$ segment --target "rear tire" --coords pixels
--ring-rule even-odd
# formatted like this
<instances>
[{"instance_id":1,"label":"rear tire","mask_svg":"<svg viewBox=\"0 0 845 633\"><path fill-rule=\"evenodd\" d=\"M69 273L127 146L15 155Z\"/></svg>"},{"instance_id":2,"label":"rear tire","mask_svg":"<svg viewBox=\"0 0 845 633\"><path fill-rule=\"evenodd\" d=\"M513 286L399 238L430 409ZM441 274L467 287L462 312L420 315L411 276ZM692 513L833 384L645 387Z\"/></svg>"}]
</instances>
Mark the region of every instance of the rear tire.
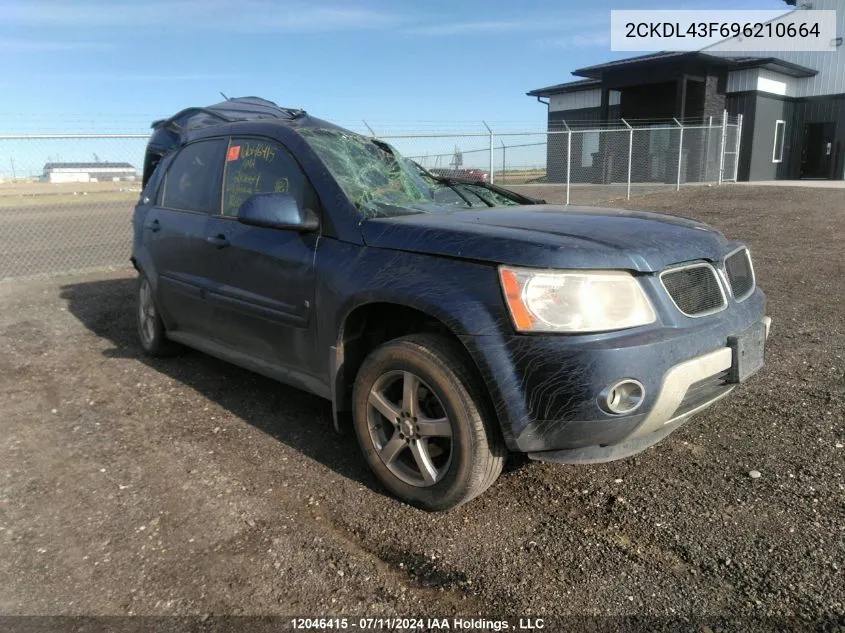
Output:
<instances>
[{"instance_id":1,"label":"rear tire","mask_svg":"<svg viewBox=\"0 0 845 633\"><path fill-rule=\"evenodd\" d=\"M499 429L479 382L469 367L465 352L449 338L434 334L415 334L392 340L380 346L365 359L356 377L353 393L353 426L366 461L378 478L390 492L409 504L431 511L447 510L468 502L491 486L501 473L506 453Z\"/></svg>"},{"instance_id":2,"label":"rear tire","mask_svg":"<svg viewBox=\"0 0 845 633\"><path fill-rule=\"evenodd\" d=\"M144 273L140 273L138 280L136 296L136 321L139 338L143 351L150 356L161 357L173 356L180 353L185 349L180 345L167 339L164 325L155 302L154 294L150 282Z\"/></svg>"}]
</instances>

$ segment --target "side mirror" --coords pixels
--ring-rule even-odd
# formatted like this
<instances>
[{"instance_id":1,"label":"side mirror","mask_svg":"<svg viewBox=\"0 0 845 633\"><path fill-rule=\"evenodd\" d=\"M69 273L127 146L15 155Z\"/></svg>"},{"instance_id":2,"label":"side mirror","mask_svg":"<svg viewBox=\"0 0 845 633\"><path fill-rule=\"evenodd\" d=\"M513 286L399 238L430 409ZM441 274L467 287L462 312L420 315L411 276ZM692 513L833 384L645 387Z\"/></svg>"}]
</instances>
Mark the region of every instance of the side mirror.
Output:
<instances>
[{"instance_id":1,"label":"side mirror","mask_svg":"<svg viewBox=\"0 0 845 633\"><path fill-rule=\"evenodd\" d=\"M315 212L310 209L301 209L294 197L286 193L264 193L251 195L241 206L238 211L237 218L239 222L248 225L267 228L291 230L302 232L309 232L316 231L319 226L319 220Z\"/></svg>"}]
</instances>

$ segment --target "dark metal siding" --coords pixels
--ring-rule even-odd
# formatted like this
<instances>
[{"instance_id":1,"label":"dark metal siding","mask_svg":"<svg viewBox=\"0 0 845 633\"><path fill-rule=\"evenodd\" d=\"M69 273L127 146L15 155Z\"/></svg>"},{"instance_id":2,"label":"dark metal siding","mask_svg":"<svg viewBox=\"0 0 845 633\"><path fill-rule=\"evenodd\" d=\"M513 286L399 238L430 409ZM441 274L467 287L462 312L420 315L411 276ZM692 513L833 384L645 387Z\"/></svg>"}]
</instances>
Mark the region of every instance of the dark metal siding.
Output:
<instances>
[{"instance_id":1,"label":"dark metal siding","mask_svg":"<svg viewBox=\"0 0 845 633\"><path fill-rule=\"evenodd\" d=\"M795 112L795 123L792 136L797 150L791 158L790 164L791 178L799 178L804 127L806 123L836 122L834 149L834 164L833 171L834 179L843 179L845 170L845 93L821 98L813 98L802 100L794 104Z\"/></svg>"},{"instance_id":2,"label":"dark metal siding","mask_svg":"<svg viewBox=\"0 0 845 633\"><path fill-rule=\"evenodd\" d=\"M845 168L845 94L795 99L753 91L728 95L727 108L731 115L744 114L738 179L746 180L799 179L800 175L805 123L836 122L834 152L834 179L842 179ZM782 163L772 163L775 122L778 118L787 121L784 144L784 159Z\"/></svg>"},{"instance_id":3,"label":"dark metal siding","mask_svg":"<svg viewBox=\"0 0 845 633\"><path fill-rule=\"evenodd\" d=\"M599 121L601 117L601 110L600 105L596 107L556 111L551 111L548 115L549 129L565 129L563 122L564 120L570 123L574 122L595 121ZM610 106L612 108L619 106Z\"/></svg>"},{"instance_id":4,"label":"dark metal siding","mask_svg":"<svg viewBox=\"0 0 845 633\"><path fill-rule=\"evenodd\" d=\"M567 134L553 134L548 136L547 151L547 183L566 183L567 147ZM550 131L567 129L563 121L577 129L583 128L585 123L594 122L596 128L600 128L601 108L597 107L558 111L550 112L548 116L548 127ZM573 159L570 169L570 176L571 182L591 182L594 174L593 167L582 167L582 158L584 134L573 134L571 147ZM619 118L619 105L614 105L609 107L609 114L611 121Z\"/></svg>"}]
</instances>

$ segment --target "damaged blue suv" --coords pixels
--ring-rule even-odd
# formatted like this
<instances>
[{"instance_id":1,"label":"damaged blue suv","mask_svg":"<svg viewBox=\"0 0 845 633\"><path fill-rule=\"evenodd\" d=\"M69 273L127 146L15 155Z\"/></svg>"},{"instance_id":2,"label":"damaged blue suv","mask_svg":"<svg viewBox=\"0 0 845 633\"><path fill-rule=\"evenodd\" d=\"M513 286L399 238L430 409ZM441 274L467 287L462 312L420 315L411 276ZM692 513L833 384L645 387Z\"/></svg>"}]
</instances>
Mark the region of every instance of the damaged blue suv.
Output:
<instances>
[{"instance_id":1,"label":"damaged blue suv","mask_svg":"<svg viewBox=\"0 0 845 633\"><path fill-rule=\"evenodd\" d=\"M384 143L258 98L241 98L204 108L191 108L155 124L145 157L143 193L134 213L133 262L139 273L136 314L141 345L149 355L171 354L188 346L331 400L337 430L350 418L365 460L384 486L404 501L429 510L446 510L478 496L497 479L508 451L561 463L590 463L624 458L653 445L761 369L770 322L746 247L697 222L649 213L547 205L487 183L434 176Z\"/></svg>"}]
</instances>

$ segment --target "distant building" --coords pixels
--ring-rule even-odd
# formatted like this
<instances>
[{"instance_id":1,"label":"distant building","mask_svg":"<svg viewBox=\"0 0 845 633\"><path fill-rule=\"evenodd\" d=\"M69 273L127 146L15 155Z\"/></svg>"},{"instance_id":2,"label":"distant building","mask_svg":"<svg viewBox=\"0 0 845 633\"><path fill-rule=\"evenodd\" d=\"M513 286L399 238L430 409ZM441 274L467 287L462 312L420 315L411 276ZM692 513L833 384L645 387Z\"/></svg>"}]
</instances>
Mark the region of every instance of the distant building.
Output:
<instances>
[{"instance_id":1,"label":"distant building","mask_svg":"<svg viewBox=\"0 0 845 633\"><path fill-rule=\"evenodd\" d=\"M744 115L737 172L737 180L816 179L845 179L845 0L812 0L812 9L836 10L835 51L783 51L776 54L726 52L721 43L697 52L663 52L618 60L573 71L580 79L532 90L528 96L548 98L548 130L563 130L573 126L594 124L599 127L625 119L669 123L677 119L691 122L718 121L726 109L730 116ZM628 148L624 140L614 144L611 136L592 132L572 137L571 181L576 182L600 182L602 167L615 156L626 156ZM548 182L565 182L567 178L567 137L560 135L548 143ZM687 177L694 180L702 162L693 160L694 145L689 146ZM663 131L650 135L650 148L666 147L659 137ZM677 154L662 149L667 165L678 164ZM647 169L647 160L632 169ZM633 175L645 182L649 174Z\"/></svg>"},{"instance_id":2,"label":"distant building","mask_svg":"<svg viewBox=\"0 0 845 633\"><path fill-rule=\"evenodd\" d=\"M131 164L124 162L51 162L44 165L42 179L51 183L90 182L133 181L137 178L137 171Z\"/></svg>"}]
</instances>

